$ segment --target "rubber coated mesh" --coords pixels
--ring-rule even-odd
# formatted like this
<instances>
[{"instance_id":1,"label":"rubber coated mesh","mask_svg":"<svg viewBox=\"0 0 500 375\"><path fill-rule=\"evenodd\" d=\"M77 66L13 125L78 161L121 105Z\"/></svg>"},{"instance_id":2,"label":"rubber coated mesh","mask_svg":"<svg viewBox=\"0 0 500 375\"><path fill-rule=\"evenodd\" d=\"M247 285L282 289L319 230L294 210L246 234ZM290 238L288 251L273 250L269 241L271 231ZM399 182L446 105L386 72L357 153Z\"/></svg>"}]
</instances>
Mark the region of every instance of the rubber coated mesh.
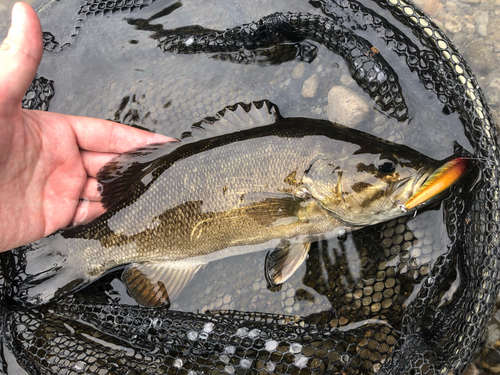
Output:
<instances>
[{"instance_id":1,"label":"rubber coated mesh","mask_svg":"<svg viewBox=\"0 0 500 375\"><path fill-rule=\"evenodd\" d=\"M79 30L86 19L90 17L101 16L107 16L116 12L130 12L144 8L156 0L110 0L106 1L98 0L86 0L83 3L77 13L74 29L71 31L70 40L63 43L58 42L51 32L43 32L43 44L45 50L50 51L59 52L70 45L72 41L78 34Z\"/></svg>"},{"instance_id":2,"label":"rubber coated mesh","mask_svg":"<svg viewBox=\"0 0 500 375\"><path fill-rule=\"evenodd\" d=\"M35 77L23 99L22 106L26 109L44 110L45 112L48 108L50 101L54 95L54 90L53 81L47 79L43 77Z\"/></svg>"}]
</instances>

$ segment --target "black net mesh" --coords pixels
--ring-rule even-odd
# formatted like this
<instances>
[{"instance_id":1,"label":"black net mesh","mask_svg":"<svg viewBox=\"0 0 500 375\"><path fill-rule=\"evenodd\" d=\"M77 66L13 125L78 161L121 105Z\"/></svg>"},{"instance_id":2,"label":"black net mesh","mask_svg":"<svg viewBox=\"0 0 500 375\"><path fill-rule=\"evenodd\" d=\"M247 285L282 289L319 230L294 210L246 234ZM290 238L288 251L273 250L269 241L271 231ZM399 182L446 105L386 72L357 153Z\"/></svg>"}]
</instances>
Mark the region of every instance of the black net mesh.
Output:
<instances>
[{"instance_id":1,"label":"black net mesh","mask_svg":"<svg viewBox=\"0 0 500 375\"><path fill-rule=\"evenodd\" d=\"M341 24L338 19L297 13L275 13L254 23L247 24L221 32L211 32L199 34L179 34L174 31L172 36L168 30L163 31L167 36L159 38L158 46L165 51L183 53L237 52L242 49L253 50L264 47L286 45L295 41L297 49L296 56L302 59L306 56L310 59L310 54L304 53L303 49L309 52L309 45L296 43L307 39L320 43L335 53L343 57L349 68L351 75L361 88L366 91L380 108L389 115L402 121L408 118L407 109L396 74L381 55L371 49L373 45Z\"/></svg>"},{"instance_id":2,"label":"black net mesh","mask_svg":"<svg viewBox=\"0 0 500 375\"><path fill-rule=\"evenodd\" d=\"M374 35L388 49L398 55L428 92L438 99L443 113L457 113L472 148L479 176L454 187L444 203L442 212L430 210L419 215L430 218L443 215L447 233L443 241L439 227L403 218L357 231L353 237L315 243L307 260L301 286L288 295L288 290L277 291L285 295L284 313L237 311L232 300L222 293L206 303L209 311L189 312L144 308L122 304L113 283L118 275L112 273L77 294L47 305L30 309L12 302L24 260L22 250L1 255L0 282L2 350L0 372L12 374L18 368L33 374L326 374L461 374L472 357L488 322L499 291L498 258L498 161L497 130L481 91L467 64L442 32L410 3L399 0L369 2L313 0L310 8L320 13L274 13L255 21L221 31L197 26L165 29L153 23L154 18L128 22L139 28L155 31L154 37L166 58L171 54L211 54L212 58L243 64L276 64L293 59L311 63L318 52L315 43L342 57L355 81L371 98L381 112L399 122L407 121L409 108L396 72L367 38ZM139 12L153 2L97 1L75 4L76 16L70 26L70 42L60 43L49 33L44 33L45 47L50 50L61 50L60 46L78 42L77 30L90 27L92 19L118 11ZM27 108L47 109L54 92L53 82L37 77L22 103ZM269 303L251 292L258 290L236 280L235 287L241 290L246 304L256 311L267 311ZM315 296L322 296L329 308L319 312L294 314L294 303L314 303ZM201 299L208 289L203 284L193 291L193 299ZM177 5L171 1L163 14L171 12ZM350 245L358 249L356 258L347 250Z\"/></svg>"},{"instance_id":3,"label":"black net mesh","mask_svg":"<svg viewBox=\"0 0 500 375\"><path fill-rule=\"evenodd\" d=\"M108 1L96 0L88 0L83 2L82 2L75 18L74 24L68 36L68 39L63 42L58 41L51 32L43 32L43 41L44 49L48 51L60 52L65 48L69 47L72 41L78 34L79 30L84 22L89 17L107 16L116 12L130 12L144 8L156 0L112 0Z\"/></svg>"},{"instance_id":4,"label":"black net mesh","mask_svg":"<svg viewBox=\"0 0 500 375\"><path fill-rule=\"evenodd\" d=\"M54 95L54 90L53 81L47 79L43 77L35 77L28 90L23 100L22 104L23 108L28 109L43 110L47 111L50 101Z\"/></svg>"},{"instance_id":5,"label":"black net mesh","mask_svg":"<svg viewBox=\"0 0 500 375\"><path fill-rule=\"evenodd\" d=\"M215 311L208 315L169 311L158 311L152 316L145 314L142 308L127 306L112 306L72 300L66 300L59 304L36 311L9 313L7 329L11 332L13 341L20 344L13 348L16 356L41 373L153 374L176 373L184 374L205 373L313 373L360 372L373 373L389 355L397 339L396 332L384 324L367 324L347 332L335 331L328 327L329 316L321 316L304 319L267 314Z\"/></svg>"}]
</instances>

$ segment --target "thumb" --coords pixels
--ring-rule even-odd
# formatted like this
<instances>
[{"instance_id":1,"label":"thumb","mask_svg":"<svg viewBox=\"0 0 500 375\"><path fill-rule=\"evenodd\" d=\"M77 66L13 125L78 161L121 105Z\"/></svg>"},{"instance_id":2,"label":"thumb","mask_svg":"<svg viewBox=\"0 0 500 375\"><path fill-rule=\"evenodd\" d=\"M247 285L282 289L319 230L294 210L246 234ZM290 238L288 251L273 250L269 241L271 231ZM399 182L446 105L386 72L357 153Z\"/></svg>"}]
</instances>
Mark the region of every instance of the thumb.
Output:
<instances>
[{"instance_id":1,"label":"thumb","mask_svg":"<svg viewBox=\"0 0 500 375\"><path fill-rule=\"evenodd\" d=\"M0 47L0 114L6 115L17 110L20 106L22 99L35 75L43 53L43 48L41 26L38 18L35 12L29 5L20 2L14 5L12 13L12 21L7 38L5 39Z\"/></svg>"}]
</instances>

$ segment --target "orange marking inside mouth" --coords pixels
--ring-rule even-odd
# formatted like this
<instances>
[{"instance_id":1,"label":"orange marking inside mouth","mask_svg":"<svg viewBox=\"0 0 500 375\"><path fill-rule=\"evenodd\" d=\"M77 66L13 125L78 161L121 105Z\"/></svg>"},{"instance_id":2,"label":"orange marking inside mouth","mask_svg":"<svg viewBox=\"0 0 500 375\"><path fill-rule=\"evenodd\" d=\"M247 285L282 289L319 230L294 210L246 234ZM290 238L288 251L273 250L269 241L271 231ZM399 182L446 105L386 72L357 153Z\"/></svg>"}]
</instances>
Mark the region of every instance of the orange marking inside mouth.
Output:
<instances>
[{"instance_id":1,"label":"orange marking inside mouth","mask_svg":"<svg viewBox=\"0 0 500 375\"><path fill-rule=\"evenodd\" d=\"M460 179L464 175L471 165L471 159L461 157L452 160L446 163L429 176L429 177L426 181L404 205L405 209L411 209L439 194L450 187Z\"/></svg>"}]
</instances>

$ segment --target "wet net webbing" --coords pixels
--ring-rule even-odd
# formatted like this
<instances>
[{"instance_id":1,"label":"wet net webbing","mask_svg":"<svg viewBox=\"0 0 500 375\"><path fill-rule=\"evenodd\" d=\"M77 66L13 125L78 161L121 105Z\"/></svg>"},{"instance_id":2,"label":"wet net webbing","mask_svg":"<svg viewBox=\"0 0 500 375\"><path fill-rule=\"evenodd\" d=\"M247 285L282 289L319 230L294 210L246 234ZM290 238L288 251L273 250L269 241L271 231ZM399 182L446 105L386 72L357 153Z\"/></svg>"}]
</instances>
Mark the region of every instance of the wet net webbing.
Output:
<instances>
[{"instance_id":1,"label":"wet net webbing","mask_svg":"<svg viewBox=\"0 0 500 375\"><path fill-rule=\"evenodd\" d=\"M314 59L314 50L306 41L319 43L344 59L354 80L370 97L381 112L400 121L406 120L407 108L397 78L387 62L355 30L371 31L403 60L429 92L433 93L446 111L458 114L474 152L475 166L480 175L473 189L457 184L444 202L444 219L449 238L448 248L431 262L419 262L422 256L433 257L424 247L401 256L398 268L374 259L405 251L414 243L405 218L361 231L357 238L365 282L344 290L334 281L348 277L347 258L340 249L336 262L331 265L323 255L329 243L317 243L307 262L308 272L303 283L327 297L333 308L329 311L302 316L211 309L207 312L195 313L123 305L104 298L111 275L81 293L47 305L31 309L11 302L16 292L17 269L24 262L21 251L2 254L0 273L0 334L2 338L0 373L63 374L359 374L461 374L471 359L489 321L499 290L499 196L499 155L497 130L483 95L467 64L441 30L411 4L400 0L377 0L381 14L387 12L413 33L407 36L385 18L358 1L311 0L311 4L322 14L277 13L226 31L191 29L187 31L159 30L156 37L158 46L166 53L212 53L221 58L246 63L264 57L273 64L291 57L307 61ZM85 0L79 8L76 23L78 31L87 19L127 11L139 11L153 1L113 1ZM42 77L36 77L23 102L25 108L46 110L58 84ZM60 44L50 33L44 33L45 49L66 51L71 43ZM319 263L327 269L328 281L313 273ZM407 307L402 308L403 296L415 290L416 294ZM452 280L459 280L450 296ZM373 241L373 233L380 233L379 240ZM400 276L404 268L407 278Z\"/></svg>"}]
</instances>

